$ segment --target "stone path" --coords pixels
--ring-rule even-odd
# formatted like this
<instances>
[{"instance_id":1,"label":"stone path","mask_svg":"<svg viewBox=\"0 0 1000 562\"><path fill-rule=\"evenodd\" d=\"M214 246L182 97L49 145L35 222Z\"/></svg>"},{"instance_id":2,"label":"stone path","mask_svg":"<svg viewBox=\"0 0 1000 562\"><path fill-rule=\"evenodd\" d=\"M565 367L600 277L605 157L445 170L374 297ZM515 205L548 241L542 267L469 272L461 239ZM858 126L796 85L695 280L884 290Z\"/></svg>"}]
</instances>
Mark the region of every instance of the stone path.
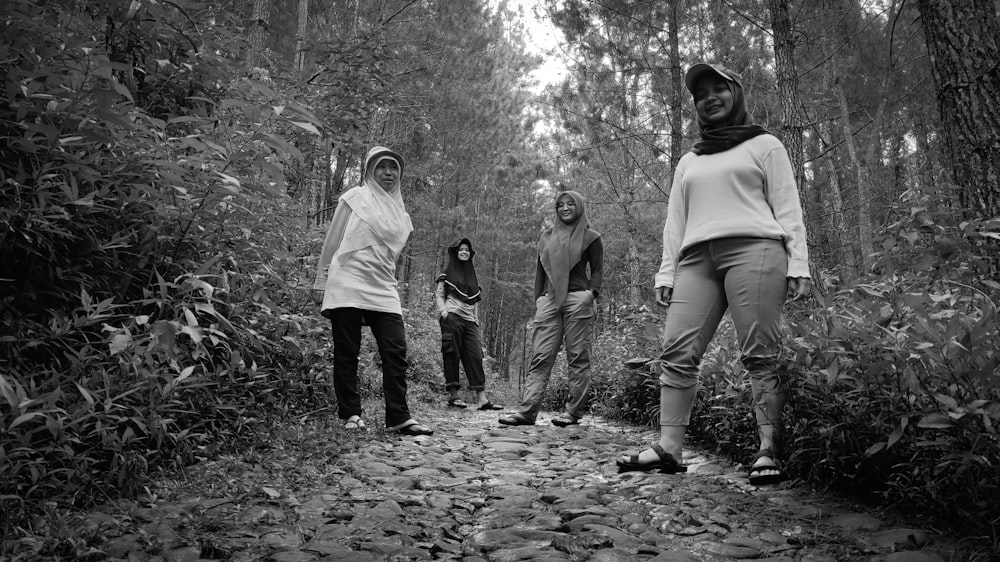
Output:
<instances>
[{"instance_id":1,"label":"stone path","mask_svg":"<svg viewBox=\"0 0 1000 562\"><path fill-rule=\"evenodd\" d=\"M170 561L214 560L292 562L317 560L361 562L390 560L533 561L715 561L748 559L778 561L944 561L952 556L944 540L927 531L889 523L871 515L840 510L834 502L787 485L759 489L748 484L743 468L697 451L685 454L686 475L617 473L613 459L650 441L654 433L586 418L582 426L556 428L544 413L535 427L500 427L497 413L455 409L420 411L419 420L436 428L433 437L403 437L378 429L339 438L345 443L336 454L318 451L314 455L278 450L259 454L256 461L211 461L192 468L188 477L205 486L217 481L222 495L172 499L143 505L117 505L127 511L132 530L109 538L102 549L111 559ZM240 472L256 470L270 475L271 485L240 488ZM93 526L122 515L109 512L91 514ZM327 431L344 433L338 425Z\"/></svg>"}]
</instances>

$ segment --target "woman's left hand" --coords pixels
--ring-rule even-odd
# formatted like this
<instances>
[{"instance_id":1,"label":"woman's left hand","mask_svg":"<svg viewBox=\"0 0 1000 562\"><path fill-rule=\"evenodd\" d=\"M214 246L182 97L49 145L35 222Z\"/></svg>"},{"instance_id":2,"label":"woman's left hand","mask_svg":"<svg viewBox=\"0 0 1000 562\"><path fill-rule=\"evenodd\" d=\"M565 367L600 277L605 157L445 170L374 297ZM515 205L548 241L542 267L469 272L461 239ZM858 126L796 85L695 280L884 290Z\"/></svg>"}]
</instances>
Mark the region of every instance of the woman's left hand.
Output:
<instances>
[{"instance_id":1,"label":"woman's left hand","mask_svg":"<svg viewBox=\"0 0 1000 562\"><path fill-rule=\"evenodd\" d=\"M812 286L812 282L810 278L798 277L793 277L788 279L788 290L792 295L789 300L794 301L807 296L811 292Z\"/></svg>"}]
</instances>

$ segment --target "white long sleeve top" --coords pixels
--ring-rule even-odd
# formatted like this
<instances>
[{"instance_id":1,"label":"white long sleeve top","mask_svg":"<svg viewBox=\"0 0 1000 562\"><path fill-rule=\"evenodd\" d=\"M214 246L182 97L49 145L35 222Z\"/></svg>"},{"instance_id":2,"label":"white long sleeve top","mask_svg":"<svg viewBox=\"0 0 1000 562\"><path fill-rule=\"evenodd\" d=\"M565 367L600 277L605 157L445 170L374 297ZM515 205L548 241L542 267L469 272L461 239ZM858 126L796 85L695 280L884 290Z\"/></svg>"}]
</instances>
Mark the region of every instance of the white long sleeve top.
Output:
<instances>
[{"instance_id":1,"label":"white long sleeve top","mask_svg":"<svg viewBox=\"0 0 1000 562\"><path fill-rule=\"evenodd\" d=\"M346 197L342 197L329 226L317 266L317 274L313 288L325 291L321 308L324 313L334 308L353 308L401 314L402 310L395 274L395 255L386 244L375 244L353 251L343 259L337 259L343 252L342 243L353 212ZM362 221L356 221L356 228L370 228Z\"/></svg>"},{"instance_id":2,"label":"white long sleeve top","mask_svg":"<svg viewBox=\"0 0 1000 562\"><path fill-rule=\"evenodd\" d=\"M681 158L674 175L663 233L663 248L660 267L654 278L654 287L673 287L677 264L684 250L702 242L728 237L755 237L782 240L789 260L787 277L809 277L806 231L799 197L790 160L783 144L774 135L764 134L745 141L730 149L718 153L697 155L690 152Z\"/></svg>"}]
</instances>

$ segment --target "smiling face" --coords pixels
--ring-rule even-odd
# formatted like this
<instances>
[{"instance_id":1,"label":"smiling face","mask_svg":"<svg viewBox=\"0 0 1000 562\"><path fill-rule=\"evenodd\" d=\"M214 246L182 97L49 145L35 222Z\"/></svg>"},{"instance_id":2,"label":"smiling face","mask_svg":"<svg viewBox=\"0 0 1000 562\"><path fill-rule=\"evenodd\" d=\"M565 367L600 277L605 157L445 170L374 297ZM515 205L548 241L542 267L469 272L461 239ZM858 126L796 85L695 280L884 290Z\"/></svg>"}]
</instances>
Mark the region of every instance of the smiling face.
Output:
<instances>
[{"instance_id":1,"label":"smiling face","mask_svg":"<svg viewBox=\"0 0 1000 562\"><path fill-rule=\"evenodd\" d=\"M565 224L570 224L574 222L578 216L579 210L576 202L574 198L567 194L563 194L556 200L556 213L558 218Z\"/></svg>"},{"instance_id":2,"label":"smiling face","mask_svg":"<svg viewBox=\"0 0 1000 562\"><path fill-rule=\"evenodd\" d=\"M725 122L732 112L734 105L734 96L727 81L716 74L706 74L698 80L693 90L695 106L699 116L706 124L719 124Z\"/></svg>"},{"instance_id":3,"label":"smiling face","mask_svg":"<svg viewBox=\"0 0 1000 562\"><path fill-rule=\"evenodd\" d=\"M387 192L391 191L394 188L399 177L399 167L395 160L388 158L382 158L377 162L373 171L373 176L376 182Z\"/></svg>"},{"instance_id":4,"label":"smiling face","mask_svg":"<svg viewBox=\"0 0 1000 562\"><path fill-rule=\"evenodd\" d=\"M456 253L458 259L463 262L468 261L471 257L471 252L469 246L465 244L461 244L458 249Z\"/></svg>"}]
</instances>

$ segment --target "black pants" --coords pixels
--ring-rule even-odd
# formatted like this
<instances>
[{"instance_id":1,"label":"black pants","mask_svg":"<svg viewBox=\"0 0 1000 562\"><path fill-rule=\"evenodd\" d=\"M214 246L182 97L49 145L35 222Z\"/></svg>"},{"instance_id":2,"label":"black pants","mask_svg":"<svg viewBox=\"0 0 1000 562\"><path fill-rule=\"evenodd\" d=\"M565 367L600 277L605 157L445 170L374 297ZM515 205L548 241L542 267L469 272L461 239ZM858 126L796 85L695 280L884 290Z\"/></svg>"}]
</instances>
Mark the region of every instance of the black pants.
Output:
<instances>
[{"instance_id":1,"label":"black pants","mask_svg":"<svg viewBox=\"0 0 1000 562\"><path fill-rule=\"evenodd\" d=\"M338 403L338 416L344 420L362 413L361 400L358 390L358 369L362 332L362 319L368 324L376 341L382 364L383 382L387 427L399 425L410 419L406 396L407 392L406 373L407 366L405 328L401 315L353 308L336 308L330 314L334 346L334 387Z\"/></svg>"},{"instance_id":2,"label":"black pants","mask_svg":"<svg viewBox=\"0 0 1000 562\"><path fill-rule=\"evenodd\" d=\"M449 391L460 389L459 376L459 362L463 366L469 383L468 388L475 391L485 390L485 375L483 365L482 346L479 328L478 324L454 314L449 314L447 318L439 319L442 335L442 351L443 365L446 387Z\"/></svg>"}]
</instances>

